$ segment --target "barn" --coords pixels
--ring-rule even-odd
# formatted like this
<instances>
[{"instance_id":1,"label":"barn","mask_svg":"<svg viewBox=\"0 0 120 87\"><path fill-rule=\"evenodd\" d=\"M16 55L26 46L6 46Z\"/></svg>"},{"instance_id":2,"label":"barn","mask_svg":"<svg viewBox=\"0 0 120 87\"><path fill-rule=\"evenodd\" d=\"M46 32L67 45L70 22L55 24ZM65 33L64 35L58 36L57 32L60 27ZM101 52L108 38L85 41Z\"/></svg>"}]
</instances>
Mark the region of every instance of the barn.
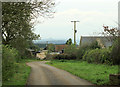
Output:
<instances>
[{"instance_id":1,"label":"barn","mask_svg":"<svg viewBox=\"0 0 120 87\"><path fill-rule=\"evenodd\" d=\"M99 45L103 48L106 48L112 46L113 42L112 38L114 37L105 36L107 37L103 36L81 36L80 41L79 47L80 46L81 48L81 46L93 43L95 41L97 41Z\"/></svg>"}]
</instances>

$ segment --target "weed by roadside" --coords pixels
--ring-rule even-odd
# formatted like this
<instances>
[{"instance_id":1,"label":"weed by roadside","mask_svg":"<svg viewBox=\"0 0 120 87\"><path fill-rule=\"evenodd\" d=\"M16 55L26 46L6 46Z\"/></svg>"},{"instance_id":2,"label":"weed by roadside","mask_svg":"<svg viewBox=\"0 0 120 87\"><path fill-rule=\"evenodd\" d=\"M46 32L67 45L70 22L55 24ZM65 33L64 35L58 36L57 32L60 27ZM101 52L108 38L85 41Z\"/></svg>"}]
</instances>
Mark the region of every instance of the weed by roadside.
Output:
<instances>
[{"instance_id":1,"label":"weed by roadside","mask_svg":"<svg viewBox=\"0 0 120 87\"><path fill-rule=\"evenodd\" d=\"M39 61L41 60L31 59L21 59L19 63L15 63L16 68L15 66L16 69L13 76L8 79L7 81L3 81L3 83L1 84L6 85L24 85L22 86L26 85L27 80L31 70L31 68L25 64L28 62Z\"/></svg>"}]
</instances>

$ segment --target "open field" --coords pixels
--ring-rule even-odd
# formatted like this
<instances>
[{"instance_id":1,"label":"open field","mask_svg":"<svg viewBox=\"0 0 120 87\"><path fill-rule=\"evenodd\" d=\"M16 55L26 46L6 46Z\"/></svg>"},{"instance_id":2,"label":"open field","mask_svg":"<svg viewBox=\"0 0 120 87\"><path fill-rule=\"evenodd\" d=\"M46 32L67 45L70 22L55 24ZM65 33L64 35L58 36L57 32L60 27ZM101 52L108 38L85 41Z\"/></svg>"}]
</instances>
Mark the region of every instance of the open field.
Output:
<instances>
[{"instance_id":1,"label":"open field","mask_svg":"<svg viewBox=\"0 0 120 87\"><path fill-rule=\"evenodd\" d=\"M84 61L68 60L54 60L52 61L46 64L48 64L56 67L67 71L81 78L89 81L93 83L93 84L102 85L109 85L109 74L114 74L118 73L118 66L112 66L101 64L90 64Z\"/></svg>"}]
</instances>

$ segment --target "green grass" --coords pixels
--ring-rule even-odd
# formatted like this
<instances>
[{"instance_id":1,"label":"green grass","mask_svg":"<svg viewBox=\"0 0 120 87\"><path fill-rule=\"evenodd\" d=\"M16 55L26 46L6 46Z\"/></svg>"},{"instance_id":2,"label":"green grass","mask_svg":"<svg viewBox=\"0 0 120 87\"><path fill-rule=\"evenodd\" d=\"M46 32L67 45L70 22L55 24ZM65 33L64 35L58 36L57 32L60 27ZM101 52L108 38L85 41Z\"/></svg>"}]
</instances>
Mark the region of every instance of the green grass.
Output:
<instances>
[{"instance_id":1,"label":"green grass","mask_svg":"<svg viewBox=\"0 0 120 87\"><path fill-rule=\"evenodd\" d=\"M61 60L54 60L52 61L46 64L48 64L56 67L67 71L79 77L89 81L94 84L99 85L109 85L109 74L117 74L118 72L118 66L112 66L101 64L90 64L84 61L68 60L63 60L65 61Z\"/></svg>"},{"instance_id":2,"label":"green grass","mask_svg":"<svg viewBox=\"0 0 120 87\"><path fill-rule=\"evenodd\" d=\"M1 84L6 85L26 85L27 80L30 73L31 69L30 67L26 65L26 62L38 61L40 60L32 59L23 59L18 63L16 63L16 69L14 74L13 77L10 78L6 81Z\"/></svg>"}]
</instances>

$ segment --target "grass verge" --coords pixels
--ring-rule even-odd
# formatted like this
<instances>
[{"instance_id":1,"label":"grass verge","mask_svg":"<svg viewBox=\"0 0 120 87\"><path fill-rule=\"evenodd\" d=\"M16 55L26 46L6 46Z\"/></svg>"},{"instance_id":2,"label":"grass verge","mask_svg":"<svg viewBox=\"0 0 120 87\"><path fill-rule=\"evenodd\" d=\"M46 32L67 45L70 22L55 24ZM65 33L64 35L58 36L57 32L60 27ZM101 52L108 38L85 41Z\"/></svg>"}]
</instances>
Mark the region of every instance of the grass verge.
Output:
<instances>
[{"instance_id":1,"label":"grass verge","mask_svg":"<svg viewBox=\"0 0 120 87\"><path fill-rule=\"evenodd\" d=\"M51 60L53 61L46 63L48 64L56 67L67 71L81 78L89 81L94 84L99 85L109 85L109 74L117 74L118 72L118 66L112 66L101 64L90 64L85 61L68 60Z\"/></svg>"},{"instance_id":2,"label":"grass verge","mask_svg":"<svg viewBox=\"0 0 120 87\"><path fill-rule=\"evenodd\" d=\"M14 73L13 77L9 78L8 80L3 82L2 85L26 85L27 79L30 73L31 69L30 67L26 65L26 62L38 61L40 60L32 59L21 59L21 61L20 62L15 64L16 65L16 69Z\"/></svg>"}]
</instances>

